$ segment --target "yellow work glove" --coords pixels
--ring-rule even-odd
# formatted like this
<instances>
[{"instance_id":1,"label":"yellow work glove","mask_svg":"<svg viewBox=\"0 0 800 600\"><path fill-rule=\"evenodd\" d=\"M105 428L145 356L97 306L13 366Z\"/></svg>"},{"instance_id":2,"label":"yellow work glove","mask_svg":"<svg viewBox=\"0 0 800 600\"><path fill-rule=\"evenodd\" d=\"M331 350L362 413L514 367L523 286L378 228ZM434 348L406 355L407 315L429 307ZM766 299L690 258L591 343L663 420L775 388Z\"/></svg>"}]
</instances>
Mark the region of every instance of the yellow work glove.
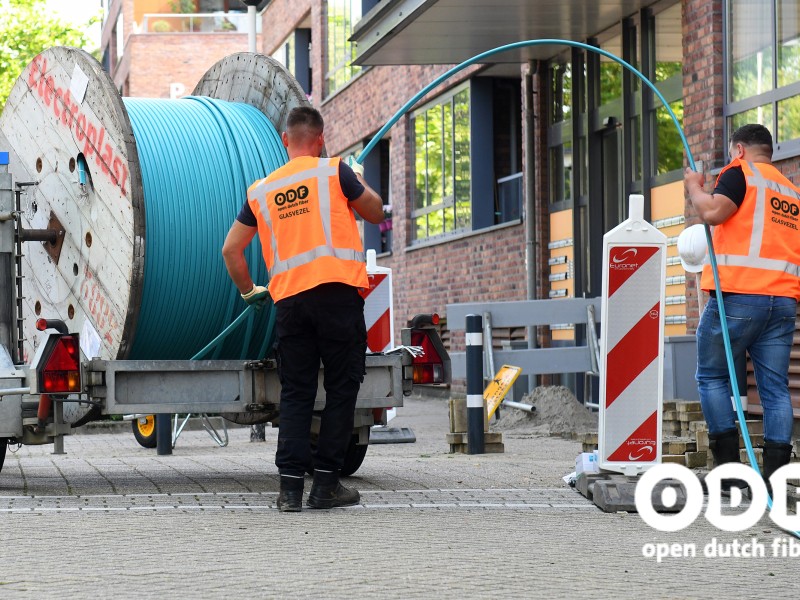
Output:
<instances>
[{"instance_id":1,"label":"yellow work glove","mask_svg":"<svg viewBox=\"0 0 800 600\"><path fill-rule=\"evenodd\" d=\"M263 286L254 285L250 291L241 295L242 299L249 305L253 305L256 310L260 310L265 304L269 298L269 293L267 288Z\"/></svg>"},{"instance_id":2,"label":"yellow work glove","mask_svg":"<svg viewBox=\"0 0 800 600\"><path fill-rule=\"evenodd\" d=\"M363 177L364 171L364 167L356 161L354 156L350 155L347 160L348 166L359 176Z\"/></svg>"}]
</instances>

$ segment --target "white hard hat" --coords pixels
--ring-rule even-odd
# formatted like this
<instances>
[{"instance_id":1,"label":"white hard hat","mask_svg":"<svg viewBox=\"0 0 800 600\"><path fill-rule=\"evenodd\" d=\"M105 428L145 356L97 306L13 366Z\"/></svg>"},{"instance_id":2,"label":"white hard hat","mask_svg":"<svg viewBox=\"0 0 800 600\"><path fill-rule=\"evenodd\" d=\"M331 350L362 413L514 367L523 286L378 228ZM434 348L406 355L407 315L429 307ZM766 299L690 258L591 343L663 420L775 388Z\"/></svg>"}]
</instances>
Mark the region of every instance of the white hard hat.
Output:
<instances>
[{"instance_id":1,"label":"white hard hat","mask_svg":"<svg viewBox=\"0 0 800 600\"><path fill-rule=\"evenodd\" d=\"M696 224L684 229L677 238L677 248L683 268L687 271L693 273L701 272L706 261L707 253L707 241L705 231L705 226L701 224Z\"/></svg>"}]
</instances>

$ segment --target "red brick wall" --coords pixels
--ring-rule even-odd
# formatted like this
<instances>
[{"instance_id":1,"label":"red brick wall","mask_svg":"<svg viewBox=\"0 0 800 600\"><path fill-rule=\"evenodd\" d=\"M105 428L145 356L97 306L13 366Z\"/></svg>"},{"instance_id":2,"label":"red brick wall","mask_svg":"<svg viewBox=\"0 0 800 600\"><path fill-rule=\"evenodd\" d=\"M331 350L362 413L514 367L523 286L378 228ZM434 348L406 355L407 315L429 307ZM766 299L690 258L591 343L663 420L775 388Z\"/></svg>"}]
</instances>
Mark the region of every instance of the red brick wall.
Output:
<instances>
[{"instance_id":1,"label":"red brick wall","mask_svg":"<svg viewBox=\"0 0 800 600\"><path fill-rule=\"evenodd\" d=\"M263 15L261 48L264 54L270 55L274 53L279 44L283 42L311 10L313 4L320 4L311 0L275 0L269 4ZM314 30L312 34L318 33ZM312 39L312 43L317 41Z\"/></svg>"},{"instance_id":2,"label":"red brick wall","mask_svg":"<svg viewBox=\"0 0 800 600\"><path fill-rule=\"evenodd\" d=\"M723 136L724 119L723 114L724 97L723 92L723 0L683 0L682 26L684 42L684 70L683 74L684 104L684 131L695 161L703 161L706 170L721 166L727 159L727 141ZM687 333L694 333L699 321L696 284L694 277L687 277L686 295ZM699 222L693 207L687 200L685 210L687 226ZM708 174L707 181L709 187L713 182L714 176Z\"/></svg>"},{"instance_id":3,"label":"red brick wall","mask_svg":"<svg viewBox=\"0 0 800 600\"><path fill-rule=\"evenodd\" d=\"M181 82L186 86L185 94L189 94L209 68L221 59L233 53L247 51L247 34L232 33L174 34L135 35L130 38L126 50L132 64L141 66L130 71L127 95L135 97L170 98L170 83ZM140 67L147 64L147 68Z\"/></svg>"},{"instance_id":4,"label":"red brick wall","mask_svg":"<svg viewBox=\"0 0 800 600\"><path fill-rule=\"evenodd\" d=\"M794 157L792 158L781 161L775 163L782 173L784 175L788 178L796 185L800 186L800 157Z\"/></svg>"}]
</instances>

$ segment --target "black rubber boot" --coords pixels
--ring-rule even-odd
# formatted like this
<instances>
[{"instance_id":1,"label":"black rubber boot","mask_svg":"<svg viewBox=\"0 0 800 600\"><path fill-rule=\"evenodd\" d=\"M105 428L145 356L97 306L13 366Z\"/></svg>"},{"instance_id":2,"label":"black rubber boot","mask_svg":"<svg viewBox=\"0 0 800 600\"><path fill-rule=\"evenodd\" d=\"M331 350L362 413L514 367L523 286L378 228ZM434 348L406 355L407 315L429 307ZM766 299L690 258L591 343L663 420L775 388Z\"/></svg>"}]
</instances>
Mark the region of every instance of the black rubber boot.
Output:
<instances>
[{"instance_id":1,"label":"black rubber boot","mask_svg":"<svg viewBox=\"0 0 800 600\"><path fill-rule=\"evenodd\" d=\"M280 480L280 490L277 502L278 509L282 512L300 512L302 509L302 503L304 480L302 476L298 477L281 475Z\"/></svg>"},{"instance_id":2,"label":"black rubber boot","mask_svg":"<svg viewBox=\"0 0 800 600\"><path fill-rule=\"evenodd\" d=\"M769 477L781 467L789 463L792 455L793 447L791 444L776 443L765 440L763 451L763 464L762 475L768 491L772 497L772 490Z\"/></svg>"},{"instance_id":3,"label":"black rubber boot","mask_svg":"<svg viewBox=\"0 0 800 600\"><path fill-rule=\"evenodd\" d=\"M738 429L733 429L717 434L709 434L709 447L714 458L714 467L719 466L723 464L740 462L739 437L739 433ZM729 494L732 487L739 487L743 492L748 489L748 485L744 480L738 479L723 479L721 482L721 490L725 495Z\"/></svg>"},{"instance_id":4,"label":"black rubber boot","mask_svg":"<svg viewBox=\"0 0 800 600\"><path fill-rule=\"evenodd\" d=\"M339 481L338 473L316 469L314 473L314 477L312 487L307 501L307 505L312 508L319 509L327 509L355 505L359 503L360 499L360 495L358 491L345 488Z\"/></svg>"}]
</instances>

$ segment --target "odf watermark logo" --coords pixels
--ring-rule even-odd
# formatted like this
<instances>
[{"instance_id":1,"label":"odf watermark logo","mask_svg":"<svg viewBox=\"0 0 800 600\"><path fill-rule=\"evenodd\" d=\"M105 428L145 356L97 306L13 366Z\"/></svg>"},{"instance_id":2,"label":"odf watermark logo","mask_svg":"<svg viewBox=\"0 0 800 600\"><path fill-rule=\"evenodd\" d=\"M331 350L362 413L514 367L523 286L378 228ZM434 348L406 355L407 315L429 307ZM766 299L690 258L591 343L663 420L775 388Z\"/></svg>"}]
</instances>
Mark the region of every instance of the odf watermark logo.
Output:
<instances>
[{"instance_id":1,"label":"odf watermark logo","mask_svg":"<svg viewBox=\"0 0 800 600\"><path fill-rule=\"evenodd\" d=\"M673 532L681 530L693 523L702 511L704 494L700 481L692 471L678 464L658 464L643 474L635 489L635 505L640 516L650 527L663 532ZM728 463L713 469L705 478L708 496L705 518L718 529L731 532L744 530L753 526L759 521L767 507L768 492L760 475L750 467L740 463ZM773 503L769 516L775 524L784 529L795 531L800 530L800 515L790 515L787 510L787 480L800 479L800 463L791 463L780 468L769 479L774 492ZM653 505L653 491L656 485L665 480L674 480L682 484L686 492L686 503L679 512L668 514L657 513ZM751 491L751 501L749 507L737 514L722 514L721 483L722 479L740 479L746 481ZM667 507L675 507L677 500L676 488L667 486L662 489L660 501ZM729 507L736 508L742 504L742 496L740 488L732 487Z\"/></svg>"}]
</instances>

